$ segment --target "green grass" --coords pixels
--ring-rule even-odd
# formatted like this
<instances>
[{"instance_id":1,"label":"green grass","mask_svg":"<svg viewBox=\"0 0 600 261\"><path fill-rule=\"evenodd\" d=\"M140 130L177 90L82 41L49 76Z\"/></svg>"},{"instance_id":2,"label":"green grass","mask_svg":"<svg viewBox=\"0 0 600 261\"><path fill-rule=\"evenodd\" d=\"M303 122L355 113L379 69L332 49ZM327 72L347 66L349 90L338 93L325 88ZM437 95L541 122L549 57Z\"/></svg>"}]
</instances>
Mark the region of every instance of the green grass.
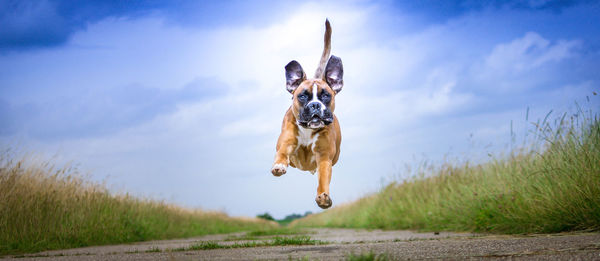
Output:
<instances>
[{"instance_id":1,"label":"green grass","mask_svg":"<svg viewBox=\"0 0 600 261\"><path fill-rule=\"evenodd\" d=\"M210 241L204 241L206 242L202 242L195 244L194 244L186 248L182 248L176 249L181 251L194 250L201 250L214 249L225 248L225 246L220 244L216 242Z\"/></svg>"},{"instance_id":2,"label":"green grass","mask_svg":"<svg viewBox=\"0 0 600 261\"><path fill-rule=\"evenodd\" d=\"M219 244L218 242L210 241L205 241L194 244L188 247L173 249L170 251L184 251L197 250L220 249L243 248L255 247L274 246L299 245L321 245L328 244L329 242L318 240L314 240L307 236L296 236L294 237L275 237L270 240L255 241L239 243L229 244Z\"/></svg>"},{"instance_id":3,"label":"green grass","mask_svg":"<svg viewBox=\"0 0 600 261\"><path fill-rule=\"evenodd\" d=\"M287 226L294 220L276 220L277 223L281 226Z\"/></svg>"},{"instance_id":4,"label":"green grass","mask_svg":"<svg viewBox=\"0 0 600 261\"><path fill-rule=\"evenodd\" d=\"M297 236L293 237L276 237L272 239L274 240L270 242L275 246L280 245L314 245L327 244L327 242L318 240L313 240L308 236Z\"/></svg>"},{"instance_id":5,"label":"green grass","mask_svg":"<svg viewBox=\"0 0 600 261\"><path fill-rule=\"evenodd\" d=\"M197 210L189 210L162 202L136 198L128 195L112 195L103 186L87 181L78 174L77 169L67 167L55 169L50 162L36 160L31 157L16 159L9 151L0 155L0 255L22 253L28 253L46 250L172 238L178 238L218 233L225 233L237 231L264 230L277 226L276 223L252 218L232 218L222 213Z\"/></svg>"},{"instance_id":6,"label":"green grass","mask_svg":"<svg viewBox=\"0 0 600 261\"><path fill-rule=\"evenodd\" d=\"M471 164L467 162L460 165L446 164L436 167L427 167L414 178L399 182L393 182L377 193L360 199L353 203L341 206L296 221L290 225L297 227L337 227L399 229L470 231L501 233L547 233L578 230L600 230L600 121L598 115L580 111L573 116L565 114L552 123L547 119L535 125L535 141L524 149L511 152L508 156L498 157L484 164Z\"/></svg>"},{"instance_id":7,"label":"green grass","mask_svg":"<svg viewBox=\"0 0 600 261\"><path fill-rule=\"evenodd\" d=\"M243 235L239 236L232 235L227 237L224 241L229 241L252 240L257 240L261 237L271 236L276 235L290 235L307 234L311 234L315 232L306 231L306 229L293 228L285 227L277 227L273 228L261 229L247 232Z\"/></svg>"},{"instance_id":8,"label":"green grass","mask_svg":"<svg viewBox=\"0 0 600 261\"><path fill-rule=\"evenodd\" d=\"M261 236L280 235L289 235L304 234L308 233L305 229L293 228L283 227L280 227L276 228L272 228L257 230L251 231L246 233L247 236Z\"/></svg>"}]
</instances>

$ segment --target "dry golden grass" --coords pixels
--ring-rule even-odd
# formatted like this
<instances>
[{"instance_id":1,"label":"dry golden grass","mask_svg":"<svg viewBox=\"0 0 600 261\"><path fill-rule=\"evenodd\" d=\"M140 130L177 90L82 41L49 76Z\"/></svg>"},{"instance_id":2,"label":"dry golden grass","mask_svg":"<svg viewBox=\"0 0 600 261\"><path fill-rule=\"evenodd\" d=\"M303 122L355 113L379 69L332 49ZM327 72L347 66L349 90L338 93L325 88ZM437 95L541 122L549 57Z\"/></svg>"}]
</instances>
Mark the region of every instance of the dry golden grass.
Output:
<instances>
[{"instance_id":1,"label":"dry golden grass","mask_svg":"<svg viewBox=\"0 0 600 261\"><path fill-rule=\"evenodd\" d=\"M112 195L103 185L89 182L78 173L77 169L69 167L55 168L50 162L37 160L30 156L16 159L9 151L0 156L0 254L26 252L104 244L108 244L158 239L185 237L214 233L222 233L235 231L261 229L276 227L276 223L252 218L232 218L223 213L207 211L186 209L158 201L135 198L129 195Z\"/></svg>"},{"instance_id":2,"label":"dry golden grass","mask_svg":"<svg viewBox=\"0 0 600 261\"><path fill-rule=\"evenodd\" d=\"M378 193L362 198L351 204L341 206L292 222L292 226L342 227L365 228L479 231L502 233L525 233L556 232L574 230L600 230L600 117L590 112L584 114L581 110L571 117L565 114L558 118L555 124L549 124L546 120L537 124L535 134L538 139L531 149L523 149L483 164L473 165L468 163L458 164L447 163L439 167L426 166L412 179L391 183Z\"/></svg>"}]
</instances>

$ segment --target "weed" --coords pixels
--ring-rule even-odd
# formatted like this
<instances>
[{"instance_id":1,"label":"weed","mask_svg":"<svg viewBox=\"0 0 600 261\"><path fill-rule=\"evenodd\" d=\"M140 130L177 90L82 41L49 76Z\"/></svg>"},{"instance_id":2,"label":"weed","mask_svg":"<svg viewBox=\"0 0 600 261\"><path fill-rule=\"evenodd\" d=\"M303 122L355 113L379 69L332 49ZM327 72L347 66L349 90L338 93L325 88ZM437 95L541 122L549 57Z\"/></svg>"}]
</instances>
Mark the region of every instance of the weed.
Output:
<instances>
[{"instance_id":1,"label":"weed","mask_svg":"<svg viewBox=\"0 0 600 261\"><path fill-rule=\"evenodd\" d=\"M212 249L225 248L228 246L226 245L220 245L219 243L211 241L203 241L192 245L187 248L183 248L183 250L201 250Z\"/></svg>"},{"instance_id":2,"label":"weed","mask_svg":"<svg viewBox=\"0 0 600 261\"><path fill-rule=\"evenodd\" d=\"M298 245L320 245L329 244L329 242L318 240L314 240L307 236L298 236L296 237L275 237L271 240L255 241L239 243L229 244L219 244L218 242L210 241L205 241L194 244L189 246L190 247L172 249L169 251L181 251L198 250L219 249L242 248L273 246Z\"/></svg>"},{"instance_id":3,"label":"weed","mask_svg":"<svg viewBox=\"0 0 600 261\"><path fill-rule=\"evenodd\" d=\"M279 228L270 228L251 231L248 232L243 235L239 236L232 235L227 237L224 241L230 241L253 240L257 240L261 238L261 237L265 237L275 235L287 235L310 234L314 234L315 232L308 231L303 229L295 228L281 227Z\"/></svg>"},{"instance_id":4,"label":"weed","mask_svg":"<svg viewBox=\"0 0 600 261\"><path fill-rule=\"evenodd\" d=\"M259 236L280 235L288 235L305 234L309 233L308 231L297 228L292 228L282 227L280 228L275 228L256 230L246 233L247 236L255 236L253 237Z\"/></svg>"}]
</instances>

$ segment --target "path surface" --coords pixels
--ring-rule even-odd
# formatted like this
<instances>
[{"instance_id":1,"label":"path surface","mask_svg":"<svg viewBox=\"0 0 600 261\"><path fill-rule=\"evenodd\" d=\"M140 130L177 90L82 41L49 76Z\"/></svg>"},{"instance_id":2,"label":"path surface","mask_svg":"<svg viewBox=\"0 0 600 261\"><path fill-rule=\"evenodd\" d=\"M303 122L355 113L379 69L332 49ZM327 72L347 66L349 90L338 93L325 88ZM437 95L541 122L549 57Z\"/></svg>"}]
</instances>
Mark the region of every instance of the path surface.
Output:
<instances>
[{"instance_id":1,"label":"path surface","mask_svg":"<svg viewBox=\"0 0 600 261\"><path fill-rule=\"evenodd\" d=\"M577 233L527 236L498 236L451 233L418 233L407 231L392 231L337 229L313 229L304 231L312 239L326 241L330 244L318 245L253 247L186 251L173 249L185 248L203 241L217 242L222 245L249 242L242 232L224 235L213 235L188 239L153 241L132 244L92 247L51 251L16 257L14 260L291 260L345 260L351 252L357 255L372 252L378 254L386 254L390 260L404 260L443 259L447 260L482 259L569 260L600 260L600 233ZM260 241L268 240L274 236L258 237Z\"/></svg>"}]
</instances>

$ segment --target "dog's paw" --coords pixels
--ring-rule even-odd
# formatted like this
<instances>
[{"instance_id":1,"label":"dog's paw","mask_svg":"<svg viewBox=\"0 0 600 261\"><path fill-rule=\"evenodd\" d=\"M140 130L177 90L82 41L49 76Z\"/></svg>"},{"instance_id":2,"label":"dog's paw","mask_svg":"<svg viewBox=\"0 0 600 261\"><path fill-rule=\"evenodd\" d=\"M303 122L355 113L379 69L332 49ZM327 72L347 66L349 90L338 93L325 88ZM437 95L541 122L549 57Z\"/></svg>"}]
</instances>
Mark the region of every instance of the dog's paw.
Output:
<instances>
[{"instance_id":1,"label":"dog's paw","mask_svg":"<svg viewBox=\"0 0 600 261\"><path fill-rule=\"evenodd\" d=\"M273 165L271 172L274 176L280 176L286 173L286 169L287 167L285 165L280 163L277 163Z\"/></svg>"},{"instance_id":2,"label":"dog's paw","mask_svg":"<svg viewBox=\"0 0 600 261\"><path fill-rule=\"evenodd\" d=\"M332 201L328 194L326 193L321 193L321 194L317 196L315 200L318 206L322 208L322 209L326 209L332 206Z\"/></svg>"}]
</instances>

